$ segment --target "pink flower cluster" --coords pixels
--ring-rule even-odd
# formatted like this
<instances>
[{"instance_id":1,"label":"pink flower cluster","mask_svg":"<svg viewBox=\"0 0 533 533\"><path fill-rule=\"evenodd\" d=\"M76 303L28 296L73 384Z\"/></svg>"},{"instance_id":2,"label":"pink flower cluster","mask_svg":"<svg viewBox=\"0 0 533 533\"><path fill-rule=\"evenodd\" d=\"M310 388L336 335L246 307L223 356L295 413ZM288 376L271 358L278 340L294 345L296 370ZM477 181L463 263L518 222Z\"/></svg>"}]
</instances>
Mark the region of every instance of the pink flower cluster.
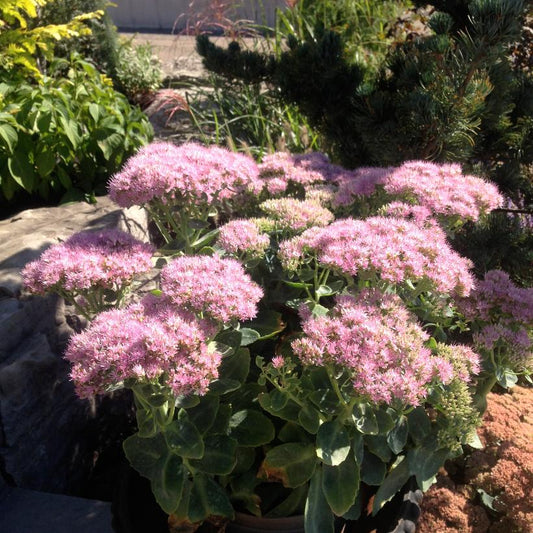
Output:
<instances>
[{"instance_id":1,"label":"pink flower cluster","mask_svg":"<svg viewBox=\"0 0 533 533\"><path fill-rule=\"evenodd\" d=\"M153 247L136 239L129 234L115 229L106 229L98 231L88 231L75 234L63 242L52 246L44 252L39 259L26 265L22 272L24 284L32 293L41 294L54 290L73 291L81 291L96 287L117 290L126 284L130 283L135 276L149 271L152 267Z\"/></svg>"},{"instance_id":2,"label":"pink flower cluster","mask_svg":"<svg viewBox=\"0 0 533 533\"><path fill-rule=\"evenodd\" d=\"M256 223L248 219L237 219L229 222L220 227L220 231L216 243L228 253L237 255L244 253L252 257L262 257L270 243L270 239L268 235L260 231Z\"/></svg>"},{"instance_id":3,"label":"pink flower cluster","mask_svg":"<svg viewBox=\"0 0 533 533\"><path fill-rule=\"evenodd\" d=\"M438 228L425 229L410 221L391 217L371 217L363 220L347 218L339 220L324 228L310 228L301 235L280 243L279 256L283 266L289 270L296 270L304 260L306 254L315 254L321 263L342 272L356 276L363 273L376 273L383 280L393 283L424 280L428 281L439 291L445 293L455 293L460 296L469 294L474 282L470 270L472 263L451 249L442 230Z\"/></svg>"},{"instance_id":4,"label":"pink flower cluster","mask_svg":"<svg viewBox=\"0 0 533 533\"><path fill-rule=\"evenodd\" d=\"M434 214L447 216L455 215L464 220L477 221L481 215L503 205L504 200L495 185L475 176L463 174L459 164L439 164L422 161L412 161L405 163L391 172L386 178L383 183L385 191L390 194L424 206L431 210Z\"/></svg>"},{"instance_id":5,"label":"pink flower cluster","mask_svg":"<svg viewBox=\"0 0 533 533\"><path fill-rule=\"evenodd\" d=\"M234 259L221 257L217 255L210 256L203 255L199 256L181 256L168 264L161 270L161 288L164 294L168 296L173 303L189 310L204 314L219 322L227 323L233 320L247 320L253 318L257 313L257 305L263 294L261 287L255 283L245 271L241 263Z\"/></svg>"},{"instance_id":6,"label":"pink flower cluster","mask_svg":"<svg viewBox=\"0 0 533 533\"><path fill-rule=\"evenodd\" d=\"M454 377L453 364L433 354L424 344L429 337L417 323L397 296L365 289L356 297L348 295L338 297L336 304L327 316L312 316L303 321L302 328L305 336L292 342L293 351L305 365L320 365L331 364L348 373L356 393L377 403L390 403L396 400L408 405L419 405L426 396L428 387L435 377L445 384Z\"/></svg>"},{"instance_id":7,"label":"pink flower cluster","mask_svg":"<svg viewBox=\"0 0 533 533\"><path fill-rule=\"evenodd\" d=\"M476 346L481 350L496 351L498 355L506 357L508 362L517 370L528 369L533 371L533 288L521 288L514 284L506 272L499 270L491 270L485 274L484 279L478 282L470 297L460 300L460 308L466 317L478 323L479 329L474 335L473 339Z\"/></svg>"},{"instance_id":8,"label":"pink flower cluster","mask_svg":"<svg viewBox=\"0 0 533 533\"><path fill-rule=\"evenodd\" d=\"M333 221L335 217L332 212L313 201L305 200L300 200L293 198L280 198L267 200L260 204L260 208L274 221L275 228L281 230L286 230L292 232L300 232L308 228L316 226L325 226Z\"/></svg>"},{"instance_id":9,"label":"pink flower cluster","mask_svg":"<svg viewBox=\"0 0 533 533\"><path fill-rule=\"evenodd\" d=\"M217 352L208 348L207 340L217 330L208 322L199 320L190 313L180 311L163 299L158 299L149 295L141 302L124 309L107 311L98 315L88 328L70 339L65 356L72 364L71 377L75 384L78 395L83 398L106 392L109 387L130 379L145 382L163 379L175 395L194 393L202 394L206 392L211 381L217 378L221 355Z\"/></svg>"},{"instance_id":10,"label":"pink flower cluster","mask_svg":"<svg viewBox=\"0 0 533 533\"><path fill-rule=\"evenodd\" d=\"M417 225L428 228L437 226L437 222L432 217L432 213L426 206L409 204L404 202L392 202L382 207L381 212L386 216L391 217L404 218L415 222Z\"/></svg>"},{"instance_id":11,"label":"pink flower cluster","mask_svg":"<svg viewBox=\"0 0 533 533\"><path fill-rule=\"evenodd\" d=\"M247 190L258 178L258 167L252 158L215 146L208 147L193 143L188 143L178 146L171 143L158 142L144 147L134 156L129 159L121 171L113 176L109 183L109 193L112 200L122 207L145 204L153 200L159 200L165 203L171 201L190 203L210 203L216 198L230 198Z\"/></svg>"},{"instance_id":12,"label":"pink flower cluster","mask_svg":"<svg viewBox=\"0 0 533 533\"><path fill-rule=\"evenodd\" d=\"M355 196L370 196L375 192L378 185L383 184L393 169L386 167L362 167L350 172L346 172L338 175L334 180L338 187L334 200L334 206L344 206L352 204Z\"/></svg>"}]
</instances>

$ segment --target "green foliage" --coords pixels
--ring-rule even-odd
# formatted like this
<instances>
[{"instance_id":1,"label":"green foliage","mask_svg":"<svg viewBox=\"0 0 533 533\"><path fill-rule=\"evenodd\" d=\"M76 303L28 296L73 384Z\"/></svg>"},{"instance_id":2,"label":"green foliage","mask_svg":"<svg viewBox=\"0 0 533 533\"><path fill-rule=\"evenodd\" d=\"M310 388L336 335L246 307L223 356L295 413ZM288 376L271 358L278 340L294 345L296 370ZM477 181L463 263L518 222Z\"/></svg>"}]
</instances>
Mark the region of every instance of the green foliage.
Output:
<instances>
[{"instance_id":1,"label":"green foliage","mask_svg":"<svg viewBox=\"0 0 533 533\"><path fill-rule=\"evenodd\" d=\"M0 95L3 111L0 115L0 202L4 205L33 195L49 201L82 199L104 193L107 179L137 148L150 140L153 132L147 119L139 110L130 106L125 97L113 89L109 80L99 73L94 66L79 58L73 58L71 62L56 59L50 66L51 76L44 76L38 85L21 84L18 80L8 79L0 85ZM67 72L67 77L52 77L56 69Z\"/></svg>"},{"instance_id":2,"label":"green foliage","mask_svg":"<svg viewBox=\"0 0 533 533\"><path fill-rule=\"evenodd\" d=\"M73 38L89 34L90 30L85 23L103 16L103 11L84 12L70 18L63 23L38 24L39 10L49 4L49 0L1 0L0 5L0 75L7 73L16 73L20 79L31 77L39 79L41 75L39 59L52 60L56 43L61 40Z\"/></svg>"},{"instance_id":3,"label":"green foliage","mask_svg":"<svg viewBox=\"0 0 533 533\"><path fill-rule=\"evenodd\" d=\"M117 65L118 33L107 11L108 6L113 5L107 0L55 0L46 4L40 12L37 20L40 25L49 24L65 24L74 16L82 15L83 13L97 11L103 13L99 18L87 21L87 26L91 32L66 40L60 41L55 47L55 56L68 58L74 51L90 60L97 66L99 70L114 78Z\"/></svg>"},{"instance_id":4,"label":"green foliage","mask_svg":"<svg viewBox=\"0 0 533 533\"><path fill-rule=\"evenodd\" d=\"M131 103L144 103L149 96L161 86L162 80L162 72L158 58L154 55L151 44L133 45L131 39L121 43L117 51L118 59L114 75L114 79L117 89L126 95Z\"/></svg>"},{"instance_id":5,"label":"green foliage","mask_svg":"<svg viewBox=\"0 0 533 533\"><path fill-rule=\"evenodd\" d=\"M415 39L396 44L375 74L366 66L352 64L346 53L345 31L334 24L317 29L301 23L289 31L288 48L260 60L252 54L240 54L203 45L198 50L205 55L208 68L229 79L253 79L251 65L266 65L257 81L266 82L279 91L272 92L284 102L297 106L320 137L320 146L347 167L396 165L406 160L427 160L461 162L466 170L493 180L513 202L512 209L531 213L533 202L533 182L529 168L533 162L533 76L523 62L514 62L513 55L527 13L531 14L531 5L519 0L457 0L453 2L432 2L437 9L429 21L429 31ZM519 228L519 212L506 224L519 230L511 232L513 255L507 258L503 249L490 239L490 228L463 228L457 240L465 243L483 240L486 248L468 251L480 271L485 266L513 264L510 272L516 280L530 281L526 272L531 248L527 248L520 261L516 252L529 241L527 228ZM491 225L495 231L502 225L498 222Z\"/></svg>"}]
</instances>

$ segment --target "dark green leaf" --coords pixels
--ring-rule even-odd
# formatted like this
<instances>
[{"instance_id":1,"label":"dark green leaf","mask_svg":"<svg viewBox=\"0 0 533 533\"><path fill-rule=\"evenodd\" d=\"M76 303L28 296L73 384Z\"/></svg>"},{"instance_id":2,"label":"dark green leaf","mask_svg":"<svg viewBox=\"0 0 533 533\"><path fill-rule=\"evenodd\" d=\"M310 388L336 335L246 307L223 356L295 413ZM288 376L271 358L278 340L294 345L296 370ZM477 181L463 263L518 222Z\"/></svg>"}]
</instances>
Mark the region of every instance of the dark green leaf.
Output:
<instances>
[{"instance_id":1,"label":"dark green leaf","mask_svg":"<svg viewBox=\"0 0 533 533\"><path fill-rule=\"evenodd\" d=\"M417 484L421 488L437 474L439 468L441 468L448 457L449 451L448 449L431 449L422 447L418 447L410 450L407 456L407 461L410 474L416 476Z\"/></svg>"},{"instance_id":2,"label":"dark green leaf","mask_svg":"<svg viewBox=\"0 0 533 533\"><path fill-rule=\"evenodd\" d=\"M188 472L184 466L181 459L173 454L169 454L158 461L155 474L152 477L151 483L152 491L156 500L165 513L170 514L179 506Z\"/></svg>"},{"instance_id":3,"label":"dark green leaf","mask_svg":"<svg viewBox=\"0 0 533 533\"><path fill-rule=\"evenodd\" d=\"M256 341L260 338L260 334L255 330L250 328L242 328L238 331L240 331L242 336L241 345L243 346L247 346L254 343Z\"/></svg>"},{"instance_id":4,"label":"dark green leaf","mask_svg":"<svg viewBox=\"0 0 533 533\"><path fill-rule=\"evenodd\" d=\"M43 147L36 153L35 164L38 173L41 177L45 177L50 174L56 165L56 156L54 152L46 147Z\"/></svg>"},{"instance_id":5,"label":"dark green leaf","mask_svg":"<svg viewBox=\"0 0 533 533\"><path fill-rule=\"evenodd\" d=\"M288 497L263 516L271 518L292 516L303 513L308 492L308 488L306 484L304 484L291 491Z\"/></svg>"},{"instance_id":6,"label":"dark green leaf","mask_svg":"<svg viewBox=\"0 0 533 533\"><path fill-rule=\"evenodd\" d=\"M336 466L343 462L349 454L350 448L350 440L347 432L343 425L336 421L324 422L318 429L316 443L317 448L316 451L318 457L327 465Z\"/></svg>"},{"instance_id":7,"label":"dark green leaf","mask_svg":"<svg viewBox=\"0 0 533 533\"><path fill-rule=\"evenodd\" d=\"M234 353L223 358L219 370L220 378L226 380L232 380L240 383L244 383L248 375L251 361L249 350L246 348L239 348Z\"/></svg>"},{"instance_id":8,"label":"dark green leaf","mask_svg":"<svg viewBox=\"0 0 533 533\"><path fill-rule=\"evenodd\" d=\"M268 451L262 464L258 475L268 480L282 483L285 487L294 488L306 483L313 476L317 462L315 448L312 444L304 445L300 443L287 443L274 447Z\"/></svg>"},{"instance_id":9,"label":"dark green leaf","mask_svg":"<svg viewBox=\"0 0 533 533\"><path fill-rule=\"evenodd\" d=\"M196 427L201 434L205 434L216 420L220 402L219 397L208 394L200 398L200 402L198 405L187 410L189 419Z\"/></svg>"},{"instance_id":10,"label":"dark green leaf","mask_svg":"<svg viewBox=\"0 0 533 533\"><path fill-rule=\"evenodd\" d=\"M136 434L129 437L123 442L123 447L126 457L134 469L138 471L143 476L151 479L154 474L158 460L162 457L167 455L168 449L163 436L159 433L153 437L147 438L143 438Z\"/></svg>"},{"instance_id":11,"label":"dark green leaf","mask_svg":"<svg viewBox=\"0 0 533 533\"><path fill-rule=\"evenodd\" d=\"M424 407L419 406L412 410L407 416L409 433L414 441L419 444L431 433L431 422Z\"/></svg>"},{"instance_id":12,"label":"dark green leaf","mask_svg":"<svg viewBox=\"0 0 533 533\"><path fill-rule=\"evenodd\" d=\"M336 466L323 465L323 492L330 507L335 514L341 516L349 510L355 502L359 489L360 477L360 470L351 453L343 462Z\"/></svg>"},{"instance_id":13,"label":"dark green leaf","mask_svg":"<svg viewBox=\"0 0 533 533\"><path fill-rule=\"evenodd\" d=\"M274 439L275 433L275 429L273 424L269 418L259 411L249 409L236 412L230 419L229 425L230 433L229 433L232 438L236 439L240 446L260 446L269 443Z\"/></svg>"},{"instance_id":14,"label":"dark green leaf","mask_svg":"<svg viewBox=\"0 0 533 533\"><path fill-rule=\"evenodd\" d=\"M189 518L191 522L201 522L211 516L221 517L234 518L234 511L230 501L224 489L208 475L201 473L194 475L193 484L190 496L189 507Z\"/></svg>"},{"instance_id":15,"label":"dark green leaf","mask_svg":"<svg viewBox=\"0 0 533 533\"><path fill-rule=\"evenodd\" d=\"M377 435L379 432L379 427L377 418L371 406L365 403L364 403L354 405L352 417L356 427L361 433L369 435Z\"/></svg>"},{"instance_id":16,"label":"dark green leaf","mask_svg":"<svg viewBox=\"0 0 533 533\"><path fill-rule=\"evenodd\" d=\"M9 171L14 181L22 188L28 192L33 192L36 182L35 178L36 178L34 170L28 159L28 154L15 151L12 156L7 158Z\"/></svg>"},{"instance_id":17,"label":"dark green leaf","mask_svg":"<svg viewBox=\"0 0 533 533\"><path fill-rule=\"evenodd\" d=\"M403 414L396 422L396 424L387 436L387 442L390 448L394 454L398 455L404 448L406 444L408 435L408 424L407 419Z\"/></svg>"},{"instance_id":18,"label":"dark green leaf","mask_svg":"<svg viewBox=\"0 0 533 533\"><path fill-rule=\"evenodd\" d=\"M318 431L320 423L320 419L319 412L315 408L308 404L306 404L301 410L298 416L298 419L302 427L307 431L312 434L316 434Z\"/></svg>"},{"instance_id":19,"label":"dark green leaf","mask_svg":"<svg viewBox=\"0 0 533 533\"><path fill-rule=\"evenodd\" d=\"M198 459L202 457L204 453L204 443L200 433L194 424L187 419L177 419L167 426L165 430L165 436L169 449L173 452L183 457Z\"/></svg>"},{"instance_id":20,"label":"dark green leaf","mask_svg":"<svg viewBox=\"0 0 533 533\"><path fill-rule=\"evenodd\" d=\"M365 449L362 465L361 463L361 480L368 485L376 486L382 483L386 474L386 466L381 459Z\"/></svg>"},{"instance_id":21,"label":"dark green leaf","mask_svg":"<svg viewBox=\"0 0 533 533\"><path fill-rule=\"evenodd\" d=\"M374 498L372 513L374 515L382 508L384 504L390 500L405 484L408 480L411 474L410 473L407 460L403 457L399 463L391 470L379 488Z\"/></svg>"},{"instance_id":22,"label":"dark green leaf","mask_svg":"<svg viewBox=\"0 0 533 533\"><path fill-rule=\"evenodd\" d=\"M331 415L335 414L339 409L339 402L337 397L335 393L330 389L320 389L311 393L309 396L310 401L314 403L318 408L318 410L324 413Z\"/></svg>"},{"instance_id":23,"label":"dark green leaf","mask_svg":"<svg viewBox=\"0 0 533 533\"><path fill-rule=\"evenodd\" d=\"M311 480L304 516L306 533L334 533L334 518L323 492L322 485L322 473L321 469L317 469Z\"/></svg>"},{"instance_id":24,"label":"dark green leaf","mask_svg":"<svg viewBox=\"0 0 533 533\"><path fill-rule=\"evenodd\" d=\"M231 473L236 464L236 456L237 442L233 439L225 435L208 435L204 440L204 453L202 458L198 460L191 459L190 463L193 468L210 474L219 475L226 475Z\"/></svg>"},{"instance_id":25,"label":"dark green leaf","mask_svg":"<svg viewBox=\"0 0 533 533\"><path fill-rule=\"evenodd\" d=\"M368 448L373 454L377 456L386 464L392 457L392 453L387 441L386 437L382 435L366 435L364 440Z\"/></svg>"},{"instance_id":26,"label":"dark green leaf","mask_svg":"<svg viewBox=\"0 0 533 533\"><path fill-rule=\"evenodd\" d=\"M14 150L16 144L18 140L18 135L16 130L10 125L5 123L0 125L0 138L3 139L4 143L7 147L10 154L12 154Z\"/></svg>"}]
</instances>

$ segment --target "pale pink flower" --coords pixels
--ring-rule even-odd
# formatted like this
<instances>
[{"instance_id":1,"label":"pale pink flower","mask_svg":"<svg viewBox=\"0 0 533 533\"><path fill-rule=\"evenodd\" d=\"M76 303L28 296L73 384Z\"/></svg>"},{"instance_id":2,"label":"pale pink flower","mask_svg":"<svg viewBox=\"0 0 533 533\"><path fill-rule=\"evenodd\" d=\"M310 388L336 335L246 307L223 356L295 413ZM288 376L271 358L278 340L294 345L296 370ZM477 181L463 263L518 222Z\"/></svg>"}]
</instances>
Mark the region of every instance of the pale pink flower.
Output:
<instances>
[{"instance_id":1,"label":"pale pink flower","mask_svg":"<svg viewBox=\"0 0 533 533\"><path fill-rule=\"evenodd\" d=\"M356 393L377 403L390 403L396 400L409 405L419 405L427 395L431 382L437 378L445 384L453 378L453 370L451 364L440 357L432 355L431 350L424 345L428 337L397 295L386 294L373 290L364 290L356 296L348 295L337 297L337 303L327 316L310 316L304 320L302 326L304 337L291 342L294 352L301 360L303 364L315 366L332 365L348 374Z\"/></svg>"},{"instance_id":2,"label":"pale pink flower","mask_svg":"<svg viewBox=\"0 0 533 533\"><path fill-rule=\"evenodd\" d=\"M217 331L213 324L199 320L191 313L181 311L167 301L148 296L141 303L131 305L126 309L106 311L98 315L88 328L70 339L65 356L72 363L71 378L75 384L78 395L83 398L104 393L110 388L128 380L146 382L163 379L174 395L191 394L205 394L212 380L217 378L221 355L215 350L208 349L207 339Z\"/></svg>"},{"instance_id":3,"label":"pale pink flower","mask_svg":"<svg viewBox=\"0 0 533 533\"><path fill-rule=\"evenodd\" d=\"M194 143L188 143L178 146L168 143L153 143L143 148L127 161L123 169L112 177L109 183L109 193L111 198L122 207L128 207L137 204L146 204L153 200L157 200L166 203L170 202L184 205L207 204L220 199L228 199L240 195L253 186L258 177L258 168L253 159L217 146L204 146Z\"/></svg>"},{"instance_id":4,"label":"pale pink flower","mask_svg":"<svg viewBox=\"0 0 533 533\"><path fill-rule=\"evenodd\" d=\"M388 167L362 167L351 171L346 171L337 175L334 179L335 183L339 186L333 202L335 206L344 206L353 204L355 197L372 195L376 190L377 186L383 184L393 169Z\"/></svg>"},{"instance_id":5,"label":"pale pink flower","mask_svg":"<svg viewBox=\"0 0 533 533\"><path fill-rule=\"evenodd\" d=\"M257 225L253 220L247 219L237 219L229 222L220 227L220 231L216 243L228 253L237 255L244 253L251 257L262 258L270 243L270 239L268 235L260 231Z\"/></svg>"},{"instance_id":6,"label":"pale pink flower","mask_svg":"<svg viewBox=\"0 0 533 533\"><path fill-rule=\"evenodd\" d=\"M334 220L334 216L332 212L315 202L307 200L300 200L293 198L269 199L260 204L260 208L275 222L276 229L294 232L300 232L308 228L315 226L325 226Z\"/></svg>"},{"instance_id":7,"label":"pale pink flower","mask_svg":"<svg viewBox=\"0 0 533 533\"><path fill-rule=\"evenodd\" d=\"M151 245L143 243L127 233L112 228L98 231L85 231L73 235L63 242L52 246L43 252L39 259L26 265L22 272L24 283L28 290L36 294L42 294L52 291L84 291L94 287L117 290L130 283L135 276L148 272L152 267L151 259L154 249Z\"/></svg>"},{"instance_id":8,"label":"pale pink flower","mask_svg":"<svg viewBox=\"0 0 533 533\"><path fill-rule=\"evenodd\" d=\"M322 264L345 273L355 276L363 273L376 274L383 280L393 283L402 283L408 281L428 281L437 290L444 293L455 293L460 296L468 294L473 286L473 278L470 272L472 263L451 249L442 230L438 228L422 228L410 221L391 217L371 217L365 220L341 219L323 228L312 228L301 235L280 244L279 255L283 267L289 270L296 270L308 254L315 255Z\"/></svg>"},{"instance_id":9,"label":"pale pink flower","mask_svg":"<svg viewBox=\"0 0 533 533\"><path fill-rule=\"evenodd\" d=\"M261 287L255 283L245 271L241 263L234 259L228 258L222 258L217 255L210 256L202 255L200 256L182 256L167 264L161 271L161 289L175 304L186 309L204 314L222 323L227 323L233 320L247 320L253 318L257 313L257 305L263 294Z\"/></svg>"},{"instance_id":10,"label":"pale pink flower","mask_svg":"<svg viewBox=\"0 0 533 533\"><path fill-rule=\"evenodd\" d=\"M386 216L401 218L413 221L418 225L423 227L430 228L437 227L438 224L433 217L432 211L425 206L409 204L404 202L391 202L381 208L380 213Z\"/></svg>"}]
</instances>

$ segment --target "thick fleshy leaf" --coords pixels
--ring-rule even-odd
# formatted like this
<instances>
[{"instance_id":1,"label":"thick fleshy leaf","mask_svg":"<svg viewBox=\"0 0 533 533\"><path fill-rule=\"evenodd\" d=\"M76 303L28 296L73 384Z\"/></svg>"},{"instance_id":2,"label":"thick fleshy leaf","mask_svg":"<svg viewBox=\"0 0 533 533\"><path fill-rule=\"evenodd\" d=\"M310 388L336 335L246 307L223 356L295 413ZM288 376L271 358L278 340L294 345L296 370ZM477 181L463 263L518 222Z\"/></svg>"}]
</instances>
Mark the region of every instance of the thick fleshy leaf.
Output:
<instances>
[{"instance_id":1,"label":"thick fleshy leaf","mask_svg":"<svg viewBox=\"0 0 533 533\"><path fill-rule=\"evenodd\" d=\"M234 518L234 511L230 501L224 489L208 475L200 473L194 476L193 485L190 496L189 505L189 518L191 522L201 522L211 516Z\"/></svg>"},{"instance_id":2,"label":"thick fleshy leaf","mask_svg":"<svg viewBox=\"0 0 533 533\"><path fill-rule=\"evenodd\" d=\"M193 468L210 474L225 475L231 473L237 462L236 456L237 442L233 439L225 435L210 435L204 438L204 453L202 458L197 460L191 459L190 463Z\"/></svg>"},{"instance_id":3,"label":"thick fleshy leaf","mask_svg":"<svg viewBox=\"0 0 533 533\"><path fill-rule=\"evenodd\" d=\"M364 439L365 443L370 451L375 455L379 457L384 463L388 463L392 457L392 452L388 444L386 436L381 435L367 435Z\"/></svg>"},{"instance_id":4,"label":"thick fleshy leaf","mask_svg":"<svg viewBox=\"0 0 533 533\"><path fill-rule=\"evenodd\" d=\"M159 433L151 438L143 438L136 434L129 437L123 442L123 447L126 457L134 469L138 471L143 476L151 479L157 466L156 465L160 458L167 455L168 449L163 436Z\"/></svg>"},{"instance_id":5,"label":"thick fleshy leaf","mask_svg":"<svg viewBox=\"0 0 533 533\"><path fill-rule=\"evenodd\" d=\"M194 424L187 419L177 419L167 426L165 432L165 436L169 449L176 454L188 458L200 459L204 453L204 444L202 436Z\"/></svg>"},{"instance_id":6,"label":"thick fleshy leaf","mask_svg":"<svg viewBox=\"0 0 533 533\"><path fill-rule=\"evenodd\" d=\"M314 445L305 445L298 443L287 443L275 447L268 451L261 466L258 476L263 477L270 481L277 481L282 483L285 487L294 488L306 483L312 476L315 470L317 462Z\"/></svg>"},{"instance_id":7,"label":"thick fleshy leaf","mask_svg":"<svg viewBox=\"0 0 533 533\"><path fill-rule=\"evenodd\" d=\"M365 449L364 454L363 461L361 465L361 480L368 485L375 486L380 485L384 479L386 474L386 466L381 459L376 456Z\"/></svg>"},{"instance_id":8,"label":"thick fleshy leaf","mask_svg":"<svg viewBox=\"0 0 533 533\"><path fill-rule=\"evenodd\" d=\"M196 406L187 410L188 417L191 423L193 423L201 434L205 434L210 428L216 420L220 402L219 397L208 394L200 398L200 403Z\"/></svg>"},{"instance_id":9,"label":"thick fleshy leaf","mask_svg":"<svg viewBox=\"0 0 533 533\"><path fill-rule=\"evenodd\" d=\"M303 484L290 492L289 496L269 512L264 515L271 518L292 516L297 514L301 514L304 510L308 492L308 488L306 484Z\"/></svg>"},{"instance_id":10,"label":"thick fleshy leaf","mask_svg":"<svg viewBox=\"0 0 533 533\"><path fill-rule=\"evenodd\" d=\"M188 472L186 468L183 464L181 458L173 454L169 454L158 461L156 470L151 480L151 485L154 496L159 505L168 514L173 513L179 506Z\"/></svg>"},{"instance_id":11,"label":"thick fleshy leaf","mask_svg":"<svg viewBox=\"0 0 533 533\"><path fill-rule=\"evenodd\" d=\"M316 443L317 448L316 451L317 455L326 465L337 466L345 460L350 451L350 441L348 433L342 424L335 421L323 423L318 430L317 434Z\"/></svg>"},{"instance_id":12,"label":"thick fleshy leaf","mask_svg":"<svg viewBox=\"0 0 533 533\"><path fill-rule=\"evenodd\" d=\"M423 407L419 406L412 410L407 416L409 433L414 441L419 444L426 439L426 438L431 432L431 422L426 411Z\"/></svg>"},{"instance_id":13,"label":"thick fleshy leaf","mask_svg":"<svg viewBox=\"0 0 533 533\"><path fill-rule=\"evenodd\" d=\"M394 427L387 436L387 442L390 448L394 454L398 455L404 448L407 441L408 433L408 422L406 417L403 414L396 422Z\"/></svg>"},{"instance_id":14,"label":"thick fleshy leaf","mask_svg":"<svg viewBox=\"0 0 533 533\"><path fill-rule=\"evenodd\" d=\"M274 423L258 410L246 409L236 413L231 417L229 422L230 436L236 440L240 446L259 446L270 443L274 439L275 433Z\"/></svg>"},{"instance_id":15,"label":"thick fleshy leaf","mask_svg":"<svg viewBox=\"0 0 533 533\"><path fill-rule=\"evenodd\" d=\"M254 343L254 342L258 340L261 336L256 330L249 328L241 328L240 331L242 336L241 345L243 346L247 346Z\"/></svg>"},{"instance_id":16,"label":"thick fleshy leaf","mask_svg":"<svg viewBox=\"0 0 533 533\"><path fill-rule=\"evenodd\" d=\"M244 348L239 348L233 353L223 358L219 370L220 379L236 381L243 384L249 372L250 366L250 354L248 349Z\"/></svg>"},{"instance_id":17,"label":"thick fleshy leaf","mask_svg":"<svg viewBox=\"0 0 533 533\"><path fill-rule=\"evenodd\" d=\"M335 466L323 465L323 492L330 507L337 516L341 516L349 510L353 505L359 491L360 477L359 467L351 453L341 464Z\"/></svg>"},{"instance_id":18,"label":"thick fleshy leaf","mask_svg":"<svg viewBox=\"0 0 533 533\"><path fill-rule=\"evenodd\" d=\"M317 406L319 411L327 414L332 415L336 414L339 409L339 400L335 393L330 389L318 389L310 394L309 398L313 404Z\"/></svg>"},{"instance_id":19,"label":"thick fleshy leaf","mask_svg":"<svg viewBox=\"0 0 533 533\"><path fill-rule=\"evenodd\" d=\"M137 409L136 414L137 423L138 429L138 436L146 438L147 437L153 437L157 433L158 429L156 422L151 411L143 409Z\"/></svg>"},{"instance_id":20,"label":"thick fleshy leaf","mask_svg":"<svg viewBox=\"0 0 533 533\"><path fill-rule=\"evenodd\" d=\"M298 416L298 419L302 427L307 431L312 434L317 434L320 424L320 418L319 413L312 405L306 404L301 410Z\"/></svg>"},{"instance_id":21,"label":"thick fleshy leaf","mask_svg":"<svg viewBox=\"0 0 533 533\"><path fill-rule=\"evenodd\" d=\"M308 496L305 508L304 519L305 533L334 533L334 517L326 499L322 487L322 470L318 469L313 476L311 480Z\"/></svg>"},{"instance_id":22,"label":"thick fleshy leaf","mask_svg":"<svg viewBox=\"0 0 533 533\"><path fill-rule=\"evenodd\" d=\"M372 407L365 403L356 404L353 409L352 418L356 427L361 433L371 435L377 435L379 432L379 428L378 421Z\"/></svg>"},{"instance_id":23,"label":"thick fleshy leaf","mask_svg":"<svg viewBox=\"0 0 533 533\"><path fill-rule=\"evenodd\" d=\"M439 449L439 450L422 447L418 447L410 450L407 456L407 461L409 468L409 473L416 476L417 483L421 487L433 478L449 456L449 449Z\"/></svg>"},{"instance_id":24,"label":"thick fleshy leaf","mask_svg":"<svg viewBox=\"0 0 533 533\"><path fill-rule=\"evenodd\" d=\"M262 393L258 395L259 405L266 411L284 420L289 421L297 422L299 415L300 411L300 407L294 402L290 401L281 409L275 410L272 405L271 395L268 393Z\"/></svg>"},{"instance_id":25,"label":"thick fleshy leaf","mask_svg":"<svg viewBox=\"0 0 533 533\"><path fill-rule=\"evenodd\" d=\"M410 476L408 461L403 457L399 463L391 470L380 486L374 498L372 513L374 515L382 508L385 503L392 499L397 492L402 489L402 488L408 480Z\"/></svg>"}]
</instances>

